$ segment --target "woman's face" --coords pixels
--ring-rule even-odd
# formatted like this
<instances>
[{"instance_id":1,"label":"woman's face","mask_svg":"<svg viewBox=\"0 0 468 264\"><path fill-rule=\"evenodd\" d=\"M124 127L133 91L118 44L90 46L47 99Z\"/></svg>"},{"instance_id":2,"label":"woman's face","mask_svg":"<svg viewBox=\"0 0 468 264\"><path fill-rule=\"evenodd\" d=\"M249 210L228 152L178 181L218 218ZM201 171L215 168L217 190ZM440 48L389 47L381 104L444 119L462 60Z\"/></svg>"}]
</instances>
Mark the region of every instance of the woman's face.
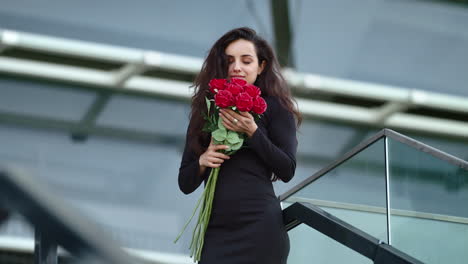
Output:
<instances>
[{"instance_id":1,"label":"woman's face","mask_svg":"<svg viewBox=\"0 0 468 264\"><path fill-rule=\"evenodd\" d=\"M234 41L228 45L225 51L228 58L228 78L239 78L244 79L247 83L252 84L256 81L257 77L262 71L264 67L265 62L263 61L260 65L259 63L257 55L254 44L251 42L243 39L239 39Z\"/></svg>"}]
</instances>

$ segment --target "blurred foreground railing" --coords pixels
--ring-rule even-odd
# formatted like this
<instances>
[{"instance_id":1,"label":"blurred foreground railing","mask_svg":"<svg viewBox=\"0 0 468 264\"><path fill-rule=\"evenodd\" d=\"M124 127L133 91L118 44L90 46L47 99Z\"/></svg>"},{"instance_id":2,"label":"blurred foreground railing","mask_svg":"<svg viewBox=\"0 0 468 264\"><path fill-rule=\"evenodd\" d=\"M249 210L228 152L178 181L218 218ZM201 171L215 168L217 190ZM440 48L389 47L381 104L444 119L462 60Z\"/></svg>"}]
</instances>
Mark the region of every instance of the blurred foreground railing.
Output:
<instances>
[{"instance_id":1,"label":"blurred foreground railing","mask_svg":"<svg viewBox=\"0 0 468 264\"><path fill-rule=\"evenodd\" d=\"M106 234L101 231L97 225L75 211L61 200L50 193L47 188L24 173L10 169L0 168L0 209L0 223L6 220L8 212L18 212L35 227L35 264L54 264L58 262L57 255L57 245L62 247L73 256L72 263L109 263L118 264L141 263L141 261L128 255L115 244Z\"/></svg>"}]
</instances>

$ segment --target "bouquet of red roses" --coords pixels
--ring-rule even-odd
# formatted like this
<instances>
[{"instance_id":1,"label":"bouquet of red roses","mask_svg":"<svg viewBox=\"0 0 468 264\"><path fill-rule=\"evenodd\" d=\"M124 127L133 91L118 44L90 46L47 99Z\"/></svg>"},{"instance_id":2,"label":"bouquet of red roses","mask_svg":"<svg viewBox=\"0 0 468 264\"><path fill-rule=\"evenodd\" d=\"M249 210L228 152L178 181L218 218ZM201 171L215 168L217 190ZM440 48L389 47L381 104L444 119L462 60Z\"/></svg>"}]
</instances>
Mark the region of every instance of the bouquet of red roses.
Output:
<instances>
[{"instance_id":1,"label":"bouquet of red roses","mask_svg":"<svg viewBox=\"0 0 468 264\"><path fill-rule=\"evenodd\" d=\"M261 96L261 91L256 85L248 84L245 80L239 79L231 79L230 81L225 79L212 79L209 83L210 91L213 95L213 99L205 98L207 106L207 111L204 117L206 121L203 131L210 132L214 144L221 144L226 145L230 148L222 151L227 155L231 155L241 148L245 139L246 135L238 132L229 130L225 128L219 115L219 110L223 108L228 108L236 111L249 112L256 118L260 118L260 115L266 111L267 105L265 101ZM194 256L194 261L199 261L203 246L205 233L209 222L217 179L219 173L220 167L216 168L212 168L202 195L199 199L192 215L175 241L176 243L195 214L201 203L202 203L197 222L192 235L192 240L190 246L191 252L190 257ZM213 100L215 104L213 110L211 107Z\"/></svg>"}]
</instances>

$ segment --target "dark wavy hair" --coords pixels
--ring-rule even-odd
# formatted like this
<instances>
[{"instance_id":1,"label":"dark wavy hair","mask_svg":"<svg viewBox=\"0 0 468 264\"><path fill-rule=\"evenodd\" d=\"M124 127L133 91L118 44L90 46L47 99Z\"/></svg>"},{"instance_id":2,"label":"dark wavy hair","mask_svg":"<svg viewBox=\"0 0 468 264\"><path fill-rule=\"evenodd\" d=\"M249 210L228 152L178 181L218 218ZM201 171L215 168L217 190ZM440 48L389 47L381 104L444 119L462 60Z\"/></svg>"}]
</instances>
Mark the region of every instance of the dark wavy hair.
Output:
<instances>
[{"instance_id":1,"label":"dark wavy hair","mask_svg":"<svg viewBox=\"0 0 468 264\"><path fill-rule=\"evenodd\" d=\"M193 85L195 89L191 104L190 123L188 134L189 137L197 140L191 140L191 147L197 155L201 155L206 149L210 141L210 134L202 131L205 121L202 116L207 110L205 101L205 97L212 98L208 85L210 80L216 78L227 78L228 70L228 59L225 51L229 44L237 40L242 39L252 42L254 44L258 58L259 65L265 62L264 69L257 78L254 84L260 88L263 96L273 96L277 97L282 105L295 116L298 127L303 119L297 108L297 104L293 98L285 80L281 73L279 64L271 46L252 29L247 27L240 27L232 30L226 33L219 39L215 42L203 64L200 72L195 79Z\"/></svg>"}]
</instances>

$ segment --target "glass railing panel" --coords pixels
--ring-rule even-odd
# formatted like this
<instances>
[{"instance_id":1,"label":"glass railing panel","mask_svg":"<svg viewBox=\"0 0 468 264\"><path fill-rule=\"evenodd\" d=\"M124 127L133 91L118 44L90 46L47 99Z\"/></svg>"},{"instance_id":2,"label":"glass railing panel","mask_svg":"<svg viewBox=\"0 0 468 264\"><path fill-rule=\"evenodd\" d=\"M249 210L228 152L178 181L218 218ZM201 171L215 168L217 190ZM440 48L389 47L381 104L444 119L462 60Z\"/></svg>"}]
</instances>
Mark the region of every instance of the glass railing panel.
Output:
<instances>
[{"instance_id":1,"label":"glass railing panel","mask_svg":"<svg viewBox=\"0 0 468 264\"><path fill-rule=\"evenodd\" d=\"M419 150L393 139L388 138L390 198L391 215L390 219L391 227L391 245L427 263L465 263L468 258L467 246L468 244L468 171L460 166L459 162L450 162L451 158L440 159L429 153L427 149Z\"/></svg>"},{"instance_id":2,"label":"glass railing panel","mask_svg":"<svg viewBox=\"0 0 468 264\"><path fill-rule=\"evenodd\" d=\"M290 251L288 259L289 264L315 263L328 264L342 263L353 264L363 264L372 263L372 261L349 248L326 236L312 228L304 224L301 224L288 232L290 240Z\"/></svg>"},{"instance_id":3,"label":"glass railing panel","mask_svg":"<svg viewBox=\"0 0 468 264\"><path fill-rule=\"evenodd\" d=\"M316 205L327 211L331 211L334 207L333 214L337 217L381 240L387 242L386 228L387 222L386 218L385 171L384 140L380 139L342 163L338 164L335 168L329 171L316 180L306 185L294 193L283 201L285 207L289 204L297 201L304 202L308 202Z\"/></svg>"}]
</instances>

